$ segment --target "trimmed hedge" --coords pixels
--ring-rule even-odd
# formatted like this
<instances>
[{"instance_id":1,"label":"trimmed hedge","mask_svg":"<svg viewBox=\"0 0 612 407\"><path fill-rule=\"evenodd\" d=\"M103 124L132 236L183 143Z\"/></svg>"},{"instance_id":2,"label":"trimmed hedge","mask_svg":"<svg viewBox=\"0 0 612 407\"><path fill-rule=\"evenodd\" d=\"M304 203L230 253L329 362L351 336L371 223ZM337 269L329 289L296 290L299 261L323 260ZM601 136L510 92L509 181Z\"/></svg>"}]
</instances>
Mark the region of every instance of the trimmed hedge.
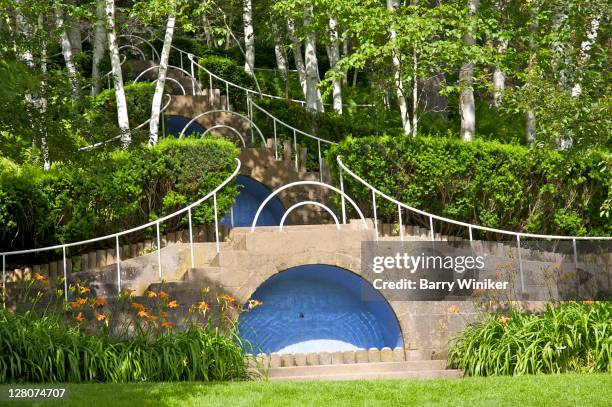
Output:
<instances>
[{"instance_id":1,"label":"trimmed hedge","mask_svg":"<svg viewBox=\"0 0 612 407\"><path fill-rule=\"evenodd\" d=\"M105 152L82 158L83 162L58 165L46 172L34 166L24 165L17 170L7 162L0 166L0 244L2 248L13 250L81 240L113 233L142 224L175 211L206 195L229 176L235 168L236 147L228 141L216 139L165 139L152 148L143 147L122 151ZM236 190L231 183L218 194L219 215L223 215L233 205ZM194 222L209 224L213 222L212 200L193 209ZM182 220L164 222L163 227L168 231L180 228ZM127 241L144 237L136 233L125 237Z\"/></svg>"},{"instance_id":2,"label":"trimmed hedge","mask_svg":"<svg viewBox=\"0 0 612 407\"><path fill-rule=\"evenodd\" d=\"M452 138L434 137L374 136L357 139L350 137L330 149L327 159L336 169L335 159L339 154L349 168L385 193L414 207L439 215L462 221L500 229L547 234L592 235L611 236L612 226L607 209L612 199L612 155L599 151L590 151L569 155L563 152L479 140L468 143ZM344 181L348 194L365 206L371 205L371 192L347 176ZM397 222L397 206L379 198L377 202L378 216L390 222ZM466 236L467 230L436 221L436 230ZM492 239L508 236L486 236Z\"/></svg>"}]
</instances>

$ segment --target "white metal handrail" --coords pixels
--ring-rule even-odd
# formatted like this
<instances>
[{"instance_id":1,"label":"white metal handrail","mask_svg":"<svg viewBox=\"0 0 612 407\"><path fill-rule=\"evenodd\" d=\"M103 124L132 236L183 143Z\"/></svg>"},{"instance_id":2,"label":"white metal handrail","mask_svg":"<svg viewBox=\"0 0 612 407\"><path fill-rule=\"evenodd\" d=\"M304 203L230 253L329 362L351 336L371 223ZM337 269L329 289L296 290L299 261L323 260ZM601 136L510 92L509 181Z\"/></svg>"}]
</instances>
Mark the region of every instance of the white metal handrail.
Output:
<instances>
[{"instance_id":1,"label":"white metal handrail","mask_svg":"<svg viewBox=\"0 0 612 407\"><path fill-rule=\"evenodd\" d=\"M183 54L186 55L192 66L192 71L194 71L194 66L200 67L208 76L211 90L212 88L212 80L213 78L224 83L226 88L226 94L229 99L229 88L232 87L245 92L249 94L272 99L289 101L300 104L303 108L306 104L305 100L286 98L281 96L273 95L244 87L222 78L209 70L193 59L196 58L201 58L189 53L188 53L174 46L170 47L180 53L181 63L183 66ZM352 107L373 107L373 104L343 104L343 106ZM332 105L324 102L323 106L330 106Z\"/></svg>"},{"instance_id":2,"label":"white metal handrail","mask_svg":"<svg viewBox=\"0 0 612 407\"><path fill-rule=\"evenodd\" d=\"M251 232L254 232L260 215L263 210L268 203L281 192L289 188L306 185L317 186L331 190L342 196L344 203L344 199L348 200L359 215L366 230L369 229L365 218L362 212L354 200L344 192L344 191L326 183L315 181L297 181L281 186L275 190L264 199L255 214L251 227ZM345 212L343 209L343 224L346 224L346 219ZM291 209L294 209L295 205Z\"/></svg>"},{"instance_id":3,"label":"white metal handrail","mask_svg":"<svg viewBox=\"0 0 612 407\"><path fill-rule=\"evenodd\" d=\"M214 110L210 110L199 114L193 117L183 128L178 137L180 138L184 137L186 131L189 126L195 122L200 118L211 114L220 113L224 113L234 115L239 117L245 120L251 124L257 131L262 141L263 145L267 144L266 143L265 139L262 132L256 124L250 118L239 113L234 111L222 109L216 109ZM254 143L254 137L252 133L252 143Z\"/></svg>"},{"instance_id":4,"label":"white metal handrail","mask_svg":"<svg viewBox=\"0 0 612 407\"><path fill-rule=\"evenodd\" d=\"M158 62L160 60L160 56L157 50L152 43L145 39L139 36L131 34L126 34L118 36L119 39L124 38L126 38L132 40L136 40L147 45L148 45L152 52L152 60L155 61L155 57L157 57ZM133 43L129 45L135 46L133 44Z\"/></svg>"},{"instance_id":5,"label":"white metal handrail","mask_svg":"<svg viewBox=\"0 0 612 407\"><path fill-rule=\"evenodd\" d=\"M342 161L341 156L337 156L337 161L339 165L341 184L341 189L344 190L342 179L342 171L346 172L362 184L371 190L374 198L374 208L375 206L375 196L378 195L395 204L400 208L403 208L415 213L428 217L430 220L430 226L432 237L434 237L433 220L437 220L468 228L469 232L470 240L472 240L472 233L473 229L506 235L514 236L520 241L520 237L529 238L534 238L552 240L612 240L612 237L600 236L575 236L553 235L546 235L511 231L487 227L463 222L437 215L412 207L389 196L376 188L348 168Z\"/></svg>"},{"instance_id":6,"label":"white metal handrail","mask_svg":"<svg viewBox=\"0 0 612 407\"><path fill-rule=\"evenodd\" d=\"M246 148L246 143L241 133L236 129L235 128L228 125L221 124L217 124L208 128L202 133L201 137L203 137L213 130L221 128L230 130L239 137L240 140L242 144L243 148Z\"/></svg>"},{"instance_id":7,"label":"white metal handrail","mask_svg":"<svg viewBox=\"0 0 612 407\"><path fill-rule=\"evenodd\" d=\"M76 151L87 151L107 144L113 141L120 139L122 135L118 135L104 141L99 142L80 148ZM168 100L165 104L160 111L160 114L164 112L170 104L172 100L172 97L169 93L164 95L168 97ZM144 122L135 127L133 130L137 130L140 129L150 122L150 118Z\"/></svg>"},{"instance_id":8,"label":"white metal handrail","mask_svg":"<svg viewBox=\"0 0 612 407\"><path fill-rule=\"evenodd\" d=\"M290 213L299 207L307 205L311 205L319 207L323 209L330 214L335 223L337 230L340 230L340 223L337 217L333 211L329 207L322 203L316 201L312 201L308 200L309 201L305 201L299 202L293 205L286 210L280 221L279 230L282 231L284 227L285 222Z\"/></svg>"},{"instance_id":9,"label":"white metal handrail","mask_svg":"<svg viewBox=\"0 0 612 407\"><path fill-rule=\"evenodd\" d=\"M193 238L192 213L192 209L212 197L213 198L215 227L215 238L217 254L220 250L219 231L217 200L217 193L231 181L233 180L240 171L241 163L239 159L235 157L236 167L232 174L214 189L205 196L192 203L186 207L158 219L136 227L113 234L81 241L39 248L4 252L0 252L2 259L2 278L3 300L5 306L6 282L6 257L16 255L42 252L61 249L63 253L63 267L64 289L65 299L68 300L67 270L67 265L66 248L98 242L115 238L116 248L116 254L117 280L118 292L121 292L121 265L119 237L154 226L156 227L158 266L160 281L162 277L161 249L160 230L160 224L165 221L187 212L189 225L191 266L195 268Z\"/></svg>"},{"instance_id":10,"label":"white metal handrail","mask_svg":"<svg viewBox=\"0 0 612 407\"><path fill-rule=\"evenodd\" d=\"M182 73L190 79L192 83L192 95L196 95L196 86L200 91L200 87L198 82L193 75L181 68L173 65L168 65L167 68L176 70ZM138 82L141 77L148 72L155 69L159 69L159 65L154 65L139 73L133 82ZM166 79L171 79L178 83L177 79L166 77ZM184 89L181 85L184 93L185 93ZM153 82L155 82L159 79L157 79Z\"/></svg>"}]
</instances>

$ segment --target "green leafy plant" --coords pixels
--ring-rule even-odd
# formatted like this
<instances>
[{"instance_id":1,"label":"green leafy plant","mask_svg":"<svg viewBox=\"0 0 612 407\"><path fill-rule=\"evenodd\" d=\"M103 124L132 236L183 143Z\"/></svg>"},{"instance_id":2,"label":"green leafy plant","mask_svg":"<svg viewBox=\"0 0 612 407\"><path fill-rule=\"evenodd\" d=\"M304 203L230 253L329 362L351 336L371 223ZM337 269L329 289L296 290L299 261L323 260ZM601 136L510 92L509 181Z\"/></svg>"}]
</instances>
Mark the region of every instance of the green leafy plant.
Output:
<instances>
[{"instance_id":1,"label":"green leafy plant","mask_svg":"<svg viewBox=\"0 0 612 407\"><path fill-rule=\"evenodd\" d=\"M466 374L476 376L533 374L542 373L585 372L612 372L612 303L605 301L586 301L555 304L549 304L543 313L533 313L512 308L506 314L486 314L481 321L468 326L455 341L452 346L449 355L452 365L464 370Z\"/></svg>"}]
</instances>

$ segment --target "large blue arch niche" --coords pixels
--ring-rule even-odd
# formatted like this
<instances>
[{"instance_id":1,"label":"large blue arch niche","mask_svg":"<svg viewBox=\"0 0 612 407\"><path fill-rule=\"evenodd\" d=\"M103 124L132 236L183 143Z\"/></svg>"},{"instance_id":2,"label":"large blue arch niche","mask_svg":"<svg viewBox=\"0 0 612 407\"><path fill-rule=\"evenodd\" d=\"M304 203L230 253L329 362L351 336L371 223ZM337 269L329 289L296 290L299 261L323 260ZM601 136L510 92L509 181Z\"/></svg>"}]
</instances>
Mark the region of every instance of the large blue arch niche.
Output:
<instances>
[{"instance_id":1,"label":"large blue arch niche","mask_svg":"<svg viewBox=\"0 0 612 407\"><path fill-rule=\"evenodd\" d=\"M335 266L315 264L295 267L275 275L262 284L255 292L251 298L262 301L263 305L251 311L242 313L239 319L240 332L250 345L249 352L282 353L332 352L348 350L403 346L401 331L396 316L387 301L365 280L355 274Z\"/></svg>"},{"instance_id":2,"label":"large blue arch niche","mask_svg":"<svg viewBox=\"0 0 612 407\"><path fill-rule=\"evenodd\" d=\"M240 192L230 212L226 215L220 223L240 227L251 226L256 213L262 203L272 192L263 184L247 176L242 175L238 175L235 180ZM285 209L278 197L274 197L271 201L267 203L258 219L257 226L273 226L280 225L280 221L285 211Z\"/></svg>"}]
</instances>

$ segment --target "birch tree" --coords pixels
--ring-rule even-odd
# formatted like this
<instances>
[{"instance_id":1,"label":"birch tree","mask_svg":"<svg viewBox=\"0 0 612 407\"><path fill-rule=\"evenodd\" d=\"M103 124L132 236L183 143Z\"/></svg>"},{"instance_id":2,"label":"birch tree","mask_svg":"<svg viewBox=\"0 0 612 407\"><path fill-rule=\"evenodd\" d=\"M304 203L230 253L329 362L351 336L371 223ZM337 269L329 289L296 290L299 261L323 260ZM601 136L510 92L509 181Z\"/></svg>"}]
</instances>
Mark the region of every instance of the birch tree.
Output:
<instances>
[{"instance_id":1,"label":"birch tree","mask_svg":"<svg viewBox=\"0 0 612 407\"><path fill-rule=\"evenodd\" d=\"M295 29L295 25L293 19L287 19L287 30L289 38L291 42L291 48L293 56L301 87L305 98L306 98L307 94L306 77L306 70L302 54L301 44L297 36Z\"/></svg>"},{"instance_id":2,"label":"birch tree","mask_svg":"<svg viewBox=\"0 0 612 407\"><path fill-rule=\"evenodd\" d=\"M77 68L74 62L73 55L72 46L70 42L64 22L63 13L60 2L55 2L55 13L56 25L60 33L60 43L72 91L74 97L78 97L80 92Z\"/></svg>"},{"instance_id":3,"label":"birch tree","mask_svg":"<svg viewBox=\"0 0 612 407\"><path fill-rule=\"evenodd\" d=\"M108 31L107 34L107 40L111 59L112 73L117 109L118 124L120 131L122 147L127 149L131 142L131 137L126 98L123 83L123 79L120 58L115 30L115 7L114 0L106 0L106 19Z\"/></svg>"},{"instance_id":4,"label":"birch tree","mask_svg":"<svg viewBox=\"0 0 612 407\"><path fill-rule=\"evenodd\" d=\"M253 23L253 15L252 0L243 0L243 20L244 30L245 56L245 71L254 76L255 58L255 41Z\"/></svg>"},{"instance_id":5,"label":"birch tree","mask_svg":"<svg viewBox=\"0 0 612 407\"><path fill-rule=\"evenodd\" d=\"M460 69L459 78L461 89L459 101L459 107L461 119L461 136L464 141L470 141L474 139L476 122L475 111L475 105L473 88L474 76L474 65L471 61L463 64ZM475 24L471 24L464 36L463 44L467 47L475 46L475 39L472 32L472 28ZM468 0L468 12L472 23L474 22L477 9L479 4L479 0Z\"/></svg>"},{"instance_id":6,"label":"birch tree","mask_svg":"<svg viewBox=\"0 0 612 407\"><path fill-rule=\"evenodd\" d=\"M330 37L329 54L330 69L337 70L337 64L340 58L339 51L339 46L337 24L337 20L335 16L329 16L329 35ZM343 107L342 100L342 84L339 75L334 75L333 84L333 108L335 112L342 114Z\"/></svg>"},{"instance_id":7,"label":"birch tree","mask_svg":"<svg viewBox=\"0 0 612 407\"><path fill-rule=\"evenodd\" d=\"M158 76L156 84L155 91L152 102L151 114L149 130L149 145L155 145L158 140L160 113L168 67L168 63L172 42L176 20L176 16L173 11L169 15L167 21L162 51L160 57L160 61L158 69Z\"/></svg>"},{"instance_id":8,"label":"birch tree","mask_svg":"<svg viewBox=\"0 0 612 407\"><path fill-rule=\"evenodd\" d=\"M399 48L395 47L393 51L392 59L395 90L397 102L400 110L404 133L407 135L411 135L411 124L406 99L404 93L404 87L402 79L402 67ZM394 16L399 5L399 0L386 0L387 8L393 17ZM389 33L391 42L395 42L397 38L397 34L393 18L391 18L389 29Z\"/></svg>"},{"instance_id":9,"label":"birch tree","mask_svg":"<svg viewBox=\"0 0 612 407\"><path fill-rule=\"evenodd\" d=\"M105 18L105 7L104 0L96 0L96 18L94 26L94 38L92 62L92 84L91 95L96 96L101 90L102 85L101 80L100 64L105 54L106 39Z\"/></svg>"},{"instance_id":10,"label":"birch tree","mask_svg":"<svg viewBox=\"0 0 612 407\"><path fill-rule=\"evenodd\" d=\"M304 28L306 31L305 43L306 95L306 108L312 111L323 112L324 110L320 89L317 87L320 81L318 69L318 60L316 52L316 31L312 25L313 15L313 3L309 0L305 2L304 15Z\"/></svg>"},{"instance_id":11,"label":"birch tree","mask_svg":"<svg viewBox=\"0 0 612 407\"><path fill-rule=\"evenodd\" d=\"M275 58L278 69L282 77L285 84L285 97L288 97L289 87L289 75L287 57L286 51L284 47L280 38L280 31L278 26L274 21L271 26L272 26L272 30L274 45Z\"/></svg>"}]
</instances>

